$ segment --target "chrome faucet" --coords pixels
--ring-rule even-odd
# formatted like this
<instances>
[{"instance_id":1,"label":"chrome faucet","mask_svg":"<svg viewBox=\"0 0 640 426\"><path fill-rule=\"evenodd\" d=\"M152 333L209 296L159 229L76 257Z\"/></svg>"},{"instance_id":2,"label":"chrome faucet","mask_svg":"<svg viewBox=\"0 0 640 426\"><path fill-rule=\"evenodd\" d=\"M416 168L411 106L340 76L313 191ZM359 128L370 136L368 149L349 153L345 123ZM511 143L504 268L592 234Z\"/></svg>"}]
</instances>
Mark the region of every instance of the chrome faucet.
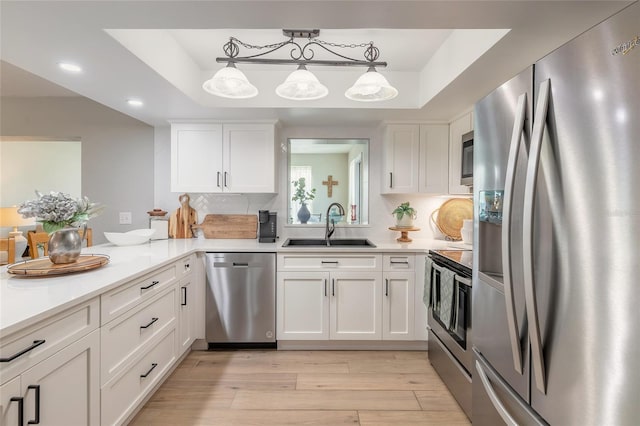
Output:
<instances>
[{"instance_id":1,"label":"chrome faucet","mask_svg":"<svg viewBox=\"0 0 640 426\"><path fill-rule=\"evenodd\" d=\"M331 208L335 206L338 207L339 213L342 217L346 214L343 206L339 203L335 202L330 204L327 210L326 215L325 241L327 246L330 246L330 238L335 231L335 221L332 219L330 219L330 214ZM331 225L329 224L331 220Z\"/></svg>"}]
</instances>

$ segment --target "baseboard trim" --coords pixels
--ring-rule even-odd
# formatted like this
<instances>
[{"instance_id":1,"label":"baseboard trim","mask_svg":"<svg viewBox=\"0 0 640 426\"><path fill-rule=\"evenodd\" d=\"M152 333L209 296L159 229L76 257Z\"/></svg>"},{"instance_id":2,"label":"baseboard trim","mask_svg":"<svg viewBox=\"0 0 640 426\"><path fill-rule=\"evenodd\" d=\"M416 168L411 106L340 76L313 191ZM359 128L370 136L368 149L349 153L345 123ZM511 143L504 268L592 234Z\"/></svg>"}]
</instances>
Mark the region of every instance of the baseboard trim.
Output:
<instances>
[{"instance_id":1,"label":"baseboard trim","mask_svg":"<svg viewBox=\"0 0 640 426\"><path fill-rule=\"evenodd\" d=\"M301 341L284 341L278 340L277 345L278 350L416 350L425 351L429 348L427 341L313 341L309 340Z\"/></svg>"}]
</instances>

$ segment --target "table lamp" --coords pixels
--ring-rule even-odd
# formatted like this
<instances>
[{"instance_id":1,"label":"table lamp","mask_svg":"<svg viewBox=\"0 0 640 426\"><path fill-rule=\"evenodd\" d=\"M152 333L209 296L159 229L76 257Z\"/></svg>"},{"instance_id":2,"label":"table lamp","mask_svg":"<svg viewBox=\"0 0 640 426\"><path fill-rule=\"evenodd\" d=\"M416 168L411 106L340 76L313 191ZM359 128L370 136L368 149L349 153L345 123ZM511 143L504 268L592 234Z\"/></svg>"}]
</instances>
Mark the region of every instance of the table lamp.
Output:
<instances>
[{"instance_id":1,"label":"table lamp","mask_svg":"<svg viewBox=\"0 0 640 426\"><path fill-rule=\"evenodd\" d=\"M18 231L18 227L33 225L35 222L35 218L30 218L26 219L22 217L22 215L18 213L18 206L14 206L10 207L4 207L0 208L0 226L5 227L11 227L14 229L9 233L9 237L15 237L16 255L17 259L21 258L27 246L27 239L23 236L22 231Z\"/></svg>"}]
</instances>

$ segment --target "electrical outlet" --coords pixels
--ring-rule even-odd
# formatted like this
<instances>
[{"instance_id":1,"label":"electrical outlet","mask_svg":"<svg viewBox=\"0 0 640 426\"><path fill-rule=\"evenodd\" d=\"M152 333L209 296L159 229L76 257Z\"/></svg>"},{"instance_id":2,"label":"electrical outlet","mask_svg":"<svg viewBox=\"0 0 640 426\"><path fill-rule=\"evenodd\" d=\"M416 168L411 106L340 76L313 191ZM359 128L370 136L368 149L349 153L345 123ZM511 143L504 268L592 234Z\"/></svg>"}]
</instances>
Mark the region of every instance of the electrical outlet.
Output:
<instances>
[{"instance_id":1,"label":"electrical outlet","mask_svg":"<svg viewBox=\"0 0 640 426\"><path fill-rule=\"evenodd\" d=\"M123 225L132 224L132 213L130 212L120 212L119 215L119 224Z\"/></svg>"}]
</instances>

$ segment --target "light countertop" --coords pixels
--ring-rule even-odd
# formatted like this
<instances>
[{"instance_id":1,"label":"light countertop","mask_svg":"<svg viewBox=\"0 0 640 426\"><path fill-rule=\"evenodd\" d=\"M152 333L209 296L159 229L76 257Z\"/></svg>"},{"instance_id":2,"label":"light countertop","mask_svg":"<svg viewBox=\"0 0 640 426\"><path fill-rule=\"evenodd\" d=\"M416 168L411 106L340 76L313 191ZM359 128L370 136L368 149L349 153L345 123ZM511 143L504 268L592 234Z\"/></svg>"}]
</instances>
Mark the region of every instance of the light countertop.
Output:
<instances>
[{"instance_id":1,"label":"light countertop","mask_svg":"<svg viewBox=\"0 0 640 426\"><path fill-rule=\"evenodd\" d=\"M144 275L166 264L170 264L182 257L195 252L296 252L300 253L313 252L394 252L426 252L430 249L451 248L466 248L460 243L453 243L441 240L424 240L416 239L410 243L399 243L394 240L382 241L372 240L376 248L364 248L342 247L337 248L289 247L282 248L283 239L275 243L260 243L256 240L182 239L152 241L143 245L120 247L110 244L103 244L83 249L83 254L105 254L111 258L108 264L95 270L53 277L29 278L8 274L5 267L0 268L0 337L6 336L36 322L72 306L97 296L128 281Z\"/></svg>"}]
</instances>

